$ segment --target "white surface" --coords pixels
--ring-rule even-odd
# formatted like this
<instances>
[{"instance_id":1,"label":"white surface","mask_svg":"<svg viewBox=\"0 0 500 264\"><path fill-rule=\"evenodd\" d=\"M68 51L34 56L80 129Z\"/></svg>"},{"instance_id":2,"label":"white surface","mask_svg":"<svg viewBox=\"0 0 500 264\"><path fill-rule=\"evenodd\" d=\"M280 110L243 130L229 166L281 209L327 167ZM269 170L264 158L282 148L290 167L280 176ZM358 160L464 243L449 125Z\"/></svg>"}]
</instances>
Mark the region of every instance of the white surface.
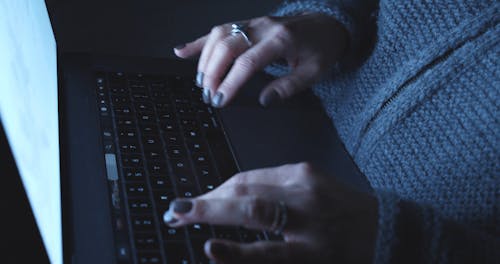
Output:
<instances>
[{"instance_id":1,"label":"white surface","mask_svg":"<svg viewBox=\"0 0 500 264\"><path fill-rule=\"evenodd\" d=\"M62 263L62 241L60 187L58 119L57 88L57 74L56 45L45 4L43 0L0 0L0 117L31 205L46 248L51 262L57 264Z\"/></svg>"}]
</instances>

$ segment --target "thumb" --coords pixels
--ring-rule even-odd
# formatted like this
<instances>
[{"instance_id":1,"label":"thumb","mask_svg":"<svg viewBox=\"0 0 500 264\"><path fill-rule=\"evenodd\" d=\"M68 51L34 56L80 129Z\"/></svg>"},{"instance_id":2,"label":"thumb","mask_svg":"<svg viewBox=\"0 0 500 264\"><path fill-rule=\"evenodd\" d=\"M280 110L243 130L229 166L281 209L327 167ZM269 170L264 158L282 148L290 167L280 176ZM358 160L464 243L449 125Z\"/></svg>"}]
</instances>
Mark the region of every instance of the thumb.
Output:
<instances>
[{"instance_id":1,"label":"thumb","mask_svg":"<svg viewBox=\"0 0 500 264\"><path fill-rule=\"evenodd\" d=\"M309 63L308 67L303 66L299 66L294 69L290 74L282 77L273 81L266 86L262 91L260 95L259 100L260 104L265 107L270 105L275 102L283 100L292 96L310 87L316 79L318 72L317 67L312 67Z\"/></svg>"}]
</instances>

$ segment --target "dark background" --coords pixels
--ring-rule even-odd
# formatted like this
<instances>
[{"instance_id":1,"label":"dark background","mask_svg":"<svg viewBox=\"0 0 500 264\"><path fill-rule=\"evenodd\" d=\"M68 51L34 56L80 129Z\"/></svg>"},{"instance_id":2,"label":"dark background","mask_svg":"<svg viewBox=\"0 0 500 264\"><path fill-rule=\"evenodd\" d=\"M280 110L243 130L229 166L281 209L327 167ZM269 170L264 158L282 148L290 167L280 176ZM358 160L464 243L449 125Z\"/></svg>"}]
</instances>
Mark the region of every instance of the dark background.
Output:
<instances>
[{"instance_id":1,"label":"dark background","mask_svg":"<svg viewBox=\"0 0 500 264\"><path fill-rule=\"evenodd\" d=\"M152 57L173 57L172 48L178 44L190 41L209 32L214 25L265 15L273 11L282 0L242 0L238 1L224 0L216 1L208 0L59 0L46 0L51 16L60 52L85 52Z\"/></svg>"}]
</instances>

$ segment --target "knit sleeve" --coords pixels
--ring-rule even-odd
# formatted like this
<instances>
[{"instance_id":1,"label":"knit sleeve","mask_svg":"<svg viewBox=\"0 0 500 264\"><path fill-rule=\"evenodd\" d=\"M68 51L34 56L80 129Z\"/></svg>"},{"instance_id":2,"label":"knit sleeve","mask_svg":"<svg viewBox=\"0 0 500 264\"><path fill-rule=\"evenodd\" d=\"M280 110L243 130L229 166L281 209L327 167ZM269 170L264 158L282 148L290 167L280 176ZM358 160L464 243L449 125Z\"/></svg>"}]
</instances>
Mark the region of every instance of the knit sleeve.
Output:
<instances>
[{"instance_id":1,"label":"knit sleeve","mask_svg":"<svg viewBox=\"0 0 500 264\"><path fill-rule=\"evenodd\" d=\"M308 12L321 13L335 18L339 23L343 25L349 34L349 44L346 53L344 56L347 60L353 57L357 54L364 35L364 26L369 18L374 14L378 1L374 0L310 0L302 1L285 1L276 11L271 14L273 16L292 16ZM289 73L290 69L285 65L277 63L273 63L264 70L273 76L282 76Z\"/></svg>"},{"instance_id":2,"label":"knit sleeve","mask_svg":"<svg viewBox=\"0 0 500 264\"><path fill-rule=\"evenodd\" d=\"M444 219L435 211L431 208L423 207L411 202L400 199L394 194L382 192L378 192L379 208L379 224L378 235L375 250L375 256L374 263L500 263L500 239L494 235L463 226L455 222Z\"/></svg>"}]
</instances>

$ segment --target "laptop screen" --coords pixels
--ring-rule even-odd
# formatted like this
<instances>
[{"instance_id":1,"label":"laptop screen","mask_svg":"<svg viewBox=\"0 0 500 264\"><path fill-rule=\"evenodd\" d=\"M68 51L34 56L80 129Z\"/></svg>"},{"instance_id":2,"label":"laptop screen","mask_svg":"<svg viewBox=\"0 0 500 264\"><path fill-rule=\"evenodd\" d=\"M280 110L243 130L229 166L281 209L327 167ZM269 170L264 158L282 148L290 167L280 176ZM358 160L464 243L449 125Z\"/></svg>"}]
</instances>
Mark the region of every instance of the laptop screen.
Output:
<instances>
[{"instance_id":1,"label":"laptop screen","mask_svg":"<svg viewBox=\"0 0 500 264\"><path fill-rule=\"evenodd\" d=\"M57 74L56 45L44 0L0 0L0 119L4 129L37 223L48 255L52 263L62 263L62 242L59 153L58 113Z\"/></svg>"}]
</instances>

